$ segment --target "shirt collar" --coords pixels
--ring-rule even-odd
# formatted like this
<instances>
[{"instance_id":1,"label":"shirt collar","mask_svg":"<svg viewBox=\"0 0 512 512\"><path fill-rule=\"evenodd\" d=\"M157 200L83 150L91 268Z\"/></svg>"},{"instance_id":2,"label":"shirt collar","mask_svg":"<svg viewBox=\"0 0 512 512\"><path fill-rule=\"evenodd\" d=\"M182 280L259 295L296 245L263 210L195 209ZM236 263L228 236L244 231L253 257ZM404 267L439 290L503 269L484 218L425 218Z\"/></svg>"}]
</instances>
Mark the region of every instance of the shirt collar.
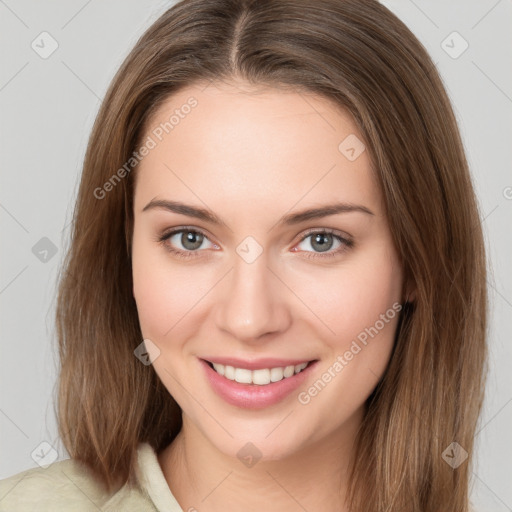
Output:
<instances>
[{"instance_id":1,"label":"shirt collar","mask_svg":"<svg viewBox=\"0 0 512 512\"><path fill-rule=\"evenodd\" d=\"M158 461L156 453L148 442L139 443L137 454L137 463L135 471L137 479L142 488L147 492L159 512L183 512L180 506L173 495L169 487Z\"/></svg>"}]
</instances>

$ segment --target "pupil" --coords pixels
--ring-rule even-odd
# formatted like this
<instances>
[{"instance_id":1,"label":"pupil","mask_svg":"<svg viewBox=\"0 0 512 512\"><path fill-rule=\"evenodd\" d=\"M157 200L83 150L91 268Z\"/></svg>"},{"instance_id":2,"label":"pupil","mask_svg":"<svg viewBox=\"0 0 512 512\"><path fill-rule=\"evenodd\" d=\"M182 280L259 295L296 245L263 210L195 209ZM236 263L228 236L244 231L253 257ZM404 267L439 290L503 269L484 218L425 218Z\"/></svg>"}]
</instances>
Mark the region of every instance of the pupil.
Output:
<instances>
[{"instance_id":1,"label":"pupil","mask_svg":"<svg viewBox=\"0 0 512 512\"><path fill-rule=\"evenodd\" d=\"M185 232L187 233L183 233L181 241L184 247L190 250L192 250L196 249L201 246L202 240L202 236L200 233L190 232ZM186 245L190 243L192 246L188 245ZM194 239L196 239L195 241L194 243Z\"/></svg>"},{"instance_id":2,"label":"pupil","mask_svg":"<svg viewBox=\"0 0 512 512\"><path fill-rule=\"evenodd\" d=\"M322 252L329 250L332 246L332 236L329 234L323 234L319 233L314 237L313 242L313 247L315 243L321 244L317 248ZM327 243L326 241L327 238Z\"/></svg>"}]
</instances>

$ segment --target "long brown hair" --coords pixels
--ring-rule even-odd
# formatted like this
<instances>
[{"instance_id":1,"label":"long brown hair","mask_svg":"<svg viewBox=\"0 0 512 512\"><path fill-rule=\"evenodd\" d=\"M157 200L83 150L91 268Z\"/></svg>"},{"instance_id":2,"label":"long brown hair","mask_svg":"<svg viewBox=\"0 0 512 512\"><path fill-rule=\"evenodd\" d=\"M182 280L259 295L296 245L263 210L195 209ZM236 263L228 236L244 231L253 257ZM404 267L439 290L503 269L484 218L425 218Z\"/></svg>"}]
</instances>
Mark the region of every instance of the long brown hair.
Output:
<instances>
[{"instance_id":1,"label":"long brown hair","mask_svg":"<svg viewBox=\"0 0 512 512\"><path fill-rule=\"evenodd\" d=\"M415 289L415 298L404 308L390 364L369 400L357 441L357 453L352 466L349 499L352 511L467 512L474 435L483 397L486 363L486 265L480 220L464 150L452 108L436 68L421 43L399 19L375 0L184 0L166 11L141 37L116 74L99 111L88 144L75 211L70 245L59 286L57 325L61 368L58 392L59 435L72 458L85 462L110 489L132 477L135 451L139 442L148 441L158 453L172 441L181 427L181 411L155 373L134 356L134 349L143 341L132 291L131 240L133 224L132 205L136 167L133 155L143 140L152 114L176 90L201 82L241 78L251 83L313 92L350 111L363 137L384 198L389 224L408 285ZM443 453L455 441L470 457L458 467L447 463Z\"/></svg>"}]
</instances>

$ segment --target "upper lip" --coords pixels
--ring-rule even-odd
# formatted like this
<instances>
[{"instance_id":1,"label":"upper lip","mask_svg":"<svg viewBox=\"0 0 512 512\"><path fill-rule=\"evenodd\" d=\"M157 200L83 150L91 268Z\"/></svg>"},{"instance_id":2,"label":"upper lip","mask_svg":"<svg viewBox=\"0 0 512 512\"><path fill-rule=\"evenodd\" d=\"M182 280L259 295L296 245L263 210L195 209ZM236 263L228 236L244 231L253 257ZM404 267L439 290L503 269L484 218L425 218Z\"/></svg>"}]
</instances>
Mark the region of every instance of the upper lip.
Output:
<instances>
[{"instance_id":1,"label":"upper lip","mask_svg":"<svg viewBox=\"0 0 512 512\"><path fill-rule=\"evenodd\" d=\"M202 359L208 362L225 365L232 366L236 368L254 370L271 368L280 367L293 366L308 362L314 361L314 359L303 358L301 359L292 359L270 358L271 357L248 360L244 360L239 358L229 357L204 357Z\"/></svg>"}]
</instances>

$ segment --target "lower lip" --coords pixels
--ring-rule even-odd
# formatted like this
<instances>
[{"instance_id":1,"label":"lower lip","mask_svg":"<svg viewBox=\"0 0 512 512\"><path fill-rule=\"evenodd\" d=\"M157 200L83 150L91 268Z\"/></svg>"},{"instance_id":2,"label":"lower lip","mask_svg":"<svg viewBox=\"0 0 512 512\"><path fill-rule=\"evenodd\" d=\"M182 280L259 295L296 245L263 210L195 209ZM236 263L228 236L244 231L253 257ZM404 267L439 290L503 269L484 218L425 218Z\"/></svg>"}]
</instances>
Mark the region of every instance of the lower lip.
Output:
<instances>
[{"instance_id":1,"label":"lower lip","mask_svg":"<svg viewBox=\"0 0 512 512\"><path fill-rule=\"evenodd\" d=\"M312 368L316 365L317 361L312 362L303 370L295 375L267 385L245 384L230 380L219 374L204 360L200 360L206 374L207 379L215 392L228 403L241 408L250 409L261 409L276 404L288 396L301 385L308 376Z\"/></svg>"}]
</instances>

